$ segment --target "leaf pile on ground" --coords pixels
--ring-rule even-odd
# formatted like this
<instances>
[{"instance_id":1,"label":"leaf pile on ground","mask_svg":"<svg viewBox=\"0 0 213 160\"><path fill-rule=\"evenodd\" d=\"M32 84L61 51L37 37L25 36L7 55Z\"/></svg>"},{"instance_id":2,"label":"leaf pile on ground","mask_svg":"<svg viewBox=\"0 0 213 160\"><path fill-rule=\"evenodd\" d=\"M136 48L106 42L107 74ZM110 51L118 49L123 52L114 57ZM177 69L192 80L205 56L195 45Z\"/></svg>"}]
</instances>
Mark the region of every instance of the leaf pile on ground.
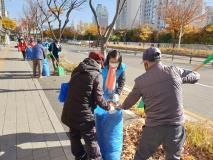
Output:
<instances>
[{"instance_id":1,"label":"leaf pile on ground","mask_svg":"<svg viewBox=\"0 0 213 160\"><path fill-rule=\"evenodd\" d=\"M203 123L196 122L198 123L187 122L186 124L187 138L186 143L184 147L184 152L182 156L182 160L212 160L213 158L213 132L212 128L208 125L204 125ZM143 129L144 121L144 119L139 119L124 128L124 142L123 149L122 160L132 160L134 159L134 155L136 151L136 148L139 143ZM165 159L165 153L162 147L160 146L159 148L153 156L148 160L161 160Z\"/></svg>"},{"instance_id":2,"label":"leaf pile on ground","mask_svg":"<svg viewBox=\"0 0 213 160\"><path fill-rule=\"evenodd\" d=\"M63 54L62 56L61 54L60 59L59 65L64 68L66 72L71 72L75 69L77 65L72 63L67 60L66 59Z\"/></svg>"}]
</instances>

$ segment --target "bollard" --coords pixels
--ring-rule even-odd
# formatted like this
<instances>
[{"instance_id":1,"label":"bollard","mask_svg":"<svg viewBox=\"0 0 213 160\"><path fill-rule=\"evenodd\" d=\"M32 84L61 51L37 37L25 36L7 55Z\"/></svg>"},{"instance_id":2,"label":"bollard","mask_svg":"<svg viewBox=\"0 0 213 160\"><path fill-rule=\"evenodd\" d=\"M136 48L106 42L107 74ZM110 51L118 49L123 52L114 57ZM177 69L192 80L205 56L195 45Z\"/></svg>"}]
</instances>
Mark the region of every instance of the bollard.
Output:
<instances>
[{"instance_id":1,"label":"bollard","mask_svg":"<svg viewBox=\"0 0 213 160\"><path fill-rule=\"evenodd\" d=\"M192 62L192 52L191 54L189 63L191 64Z\"/></svg>"}]
</instances>

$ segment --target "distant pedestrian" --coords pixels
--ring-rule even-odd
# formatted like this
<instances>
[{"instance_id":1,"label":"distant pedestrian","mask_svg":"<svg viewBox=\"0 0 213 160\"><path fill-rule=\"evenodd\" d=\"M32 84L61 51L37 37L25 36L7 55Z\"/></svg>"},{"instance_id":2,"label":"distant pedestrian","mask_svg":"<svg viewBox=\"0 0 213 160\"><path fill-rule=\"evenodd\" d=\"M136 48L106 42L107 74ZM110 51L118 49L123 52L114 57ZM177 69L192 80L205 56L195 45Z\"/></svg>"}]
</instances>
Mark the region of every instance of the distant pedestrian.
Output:
<instances>
[{"instance_id":1,"label":"distant pedestrian","mask_svg":"<svg viewBox=\"0 0 213 160\"><path fill-rule=\"evenodd\" d=\"M51 57L54 70L54 75L56 72L56 71L59 61L59 52L61 52L62 48L59 42L57 41L59 40L54 40L54 42L50 44L49 49L48 50L52 53Z\"/></svg>"},{"instance_id":2,"label":"distant pedestrian","mask_svg":"<svg viewBox=\"0 0 213 160\"><path fill-rule=\"evenodd\" d=\"M26 49L26 59L28 60L32 60L32 48L29 44L28 47Z\"/></svg>"},{"instance_id":3,"label":"distant pedestrian","mask_svg":"<svg viewBox=\"0 0 213 160\"><path fill-rule=\"evenodd\" d=\"M62 122L67 125L70 129L71 149L74 156L76 160L102 160L102 158L96 137L95 122L94 111L97 105L108 111L114 111L114 107L113 107L103 98L102 81L101 69L103 65L103 57L101 53L97 52L91 52L88 58L81 62L77 68L75 68L71 76L70 85L67 98L64 104L62 115ZM83 138L85 143L85 149L81 142L81 138Z\"/></svg>"},{"instance_id":4,"label":"distant pedestrian","mask_svg":"<svg viewBox=\"0 0 213 160\"><path fill-rule=\"evenodd\" d=\"M27 44L24 40L23 38L19 40L21 41L18 42L18 51L21 52L22 52L23 58L25 61L26 57L26 52Z\"/></svg>"},{"instance_id":5,"label":"distant pedestrian","mask_svg":"<svg viewBox=\"0 0 213 160\"><path fill-rule=\"evenodd\" d=\"M33 77L35 78L37 75L37 69L38 71L38 78L42 78L42 60L45 59L45 54L44 49L42 45L42 41L41 40L37 40L37 44L32 48L32 52L33 68Z\"/></svg>"},{"instance_id":6,"label":"distant pedestrian","mask_svg":"<svg viewBox=\"0 0 213 160\"><path fill-rule=\"evenodd\" d=\"M36 44L34 38L35 37L31 37L30 39L30 43L29 44L31 47L32 49Z\"/></svg>"},{"instance_id":7,"label":"distant pedestrian","mask_svg":"<svg viewBox=\"0 0 213 160\"><path fill-rule=\"evenodd\" d=\"M47 39L43 42L43 46L48 49L49 49L50 44L49 43Z\"/></svg>"},{"instance_id":8,"label":"distant pedestrian","mask_svg":"<svg viewBox=\"0 0 213 160\"><path fill-rule=\"evenodd\" d=\"M146 72L135 80L135 84L132 90L123 103L121 108L128 109L135 105L142 96L145 106L146 119L142 134L141 140L136 152L134 160L146 160L153 155L156 150L161 144L165 150L167 160L180 160L181 155L186 136L185 131L184 124L184 120L182 92L182 84L188 83L192 84L197 82L201 76L196 72L191 71L183 69L173 66L168 66L164 65L160 62L161 54L160 50L157 48L151 47L144 52L143 57L143 61Z\"/></svg>"}]
</instances>

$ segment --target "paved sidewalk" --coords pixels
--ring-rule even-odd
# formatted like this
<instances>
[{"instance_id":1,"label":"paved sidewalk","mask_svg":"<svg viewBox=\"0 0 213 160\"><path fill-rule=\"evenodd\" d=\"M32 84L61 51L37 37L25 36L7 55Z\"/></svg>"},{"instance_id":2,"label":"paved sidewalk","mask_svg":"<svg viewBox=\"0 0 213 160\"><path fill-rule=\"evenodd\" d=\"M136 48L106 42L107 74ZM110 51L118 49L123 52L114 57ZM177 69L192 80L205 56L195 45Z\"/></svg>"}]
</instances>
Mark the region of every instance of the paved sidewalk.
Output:
<instances>
[{"instance_id":1,"label":"paved sidewalk","mask_svg":"<svg viewBox=\"0 0 213 160\"><path fill-rule=\"evenodd\" d=\"M74 159L71 153L69 140L60 122L56 116L39 83L36 79L31 79L32 71L28 63L29 62L22 61L22 55L14 48L12 47L0 52L0 160L70 160Z\"/></svg>"}]
</instances>

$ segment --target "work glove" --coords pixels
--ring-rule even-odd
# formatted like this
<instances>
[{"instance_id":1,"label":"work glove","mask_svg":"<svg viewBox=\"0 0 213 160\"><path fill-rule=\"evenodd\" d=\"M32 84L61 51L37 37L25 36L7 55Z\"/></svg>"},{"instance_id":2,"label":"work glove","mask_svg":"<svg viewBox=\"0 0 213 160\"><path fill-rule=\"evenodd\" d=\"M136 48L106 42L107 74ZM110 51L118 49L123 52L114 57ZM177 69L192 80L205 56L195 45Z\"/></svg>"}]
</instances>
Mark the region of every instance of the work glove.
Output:
<instances>
[{"instance_id":1,"label":"work glove","mask_svg":"<svg viewBox=\"0 0 213 160\"><path fill-rule=\"evenodd\" d=\"M110 104L110 108L108 112L110 113L108 114L112 114L115 113L116 110L115 107Z\"/></svg>"},{"instance_id":2,"label":"work glove","mask_svg":"<svg viewBox=\"0 0 213 160\"><path fill-rule=\"evenodd\" d=\"M119 102L119 95L118 94L114 94L113 97L113 102Z\"/></svg>"}]
</instances>

